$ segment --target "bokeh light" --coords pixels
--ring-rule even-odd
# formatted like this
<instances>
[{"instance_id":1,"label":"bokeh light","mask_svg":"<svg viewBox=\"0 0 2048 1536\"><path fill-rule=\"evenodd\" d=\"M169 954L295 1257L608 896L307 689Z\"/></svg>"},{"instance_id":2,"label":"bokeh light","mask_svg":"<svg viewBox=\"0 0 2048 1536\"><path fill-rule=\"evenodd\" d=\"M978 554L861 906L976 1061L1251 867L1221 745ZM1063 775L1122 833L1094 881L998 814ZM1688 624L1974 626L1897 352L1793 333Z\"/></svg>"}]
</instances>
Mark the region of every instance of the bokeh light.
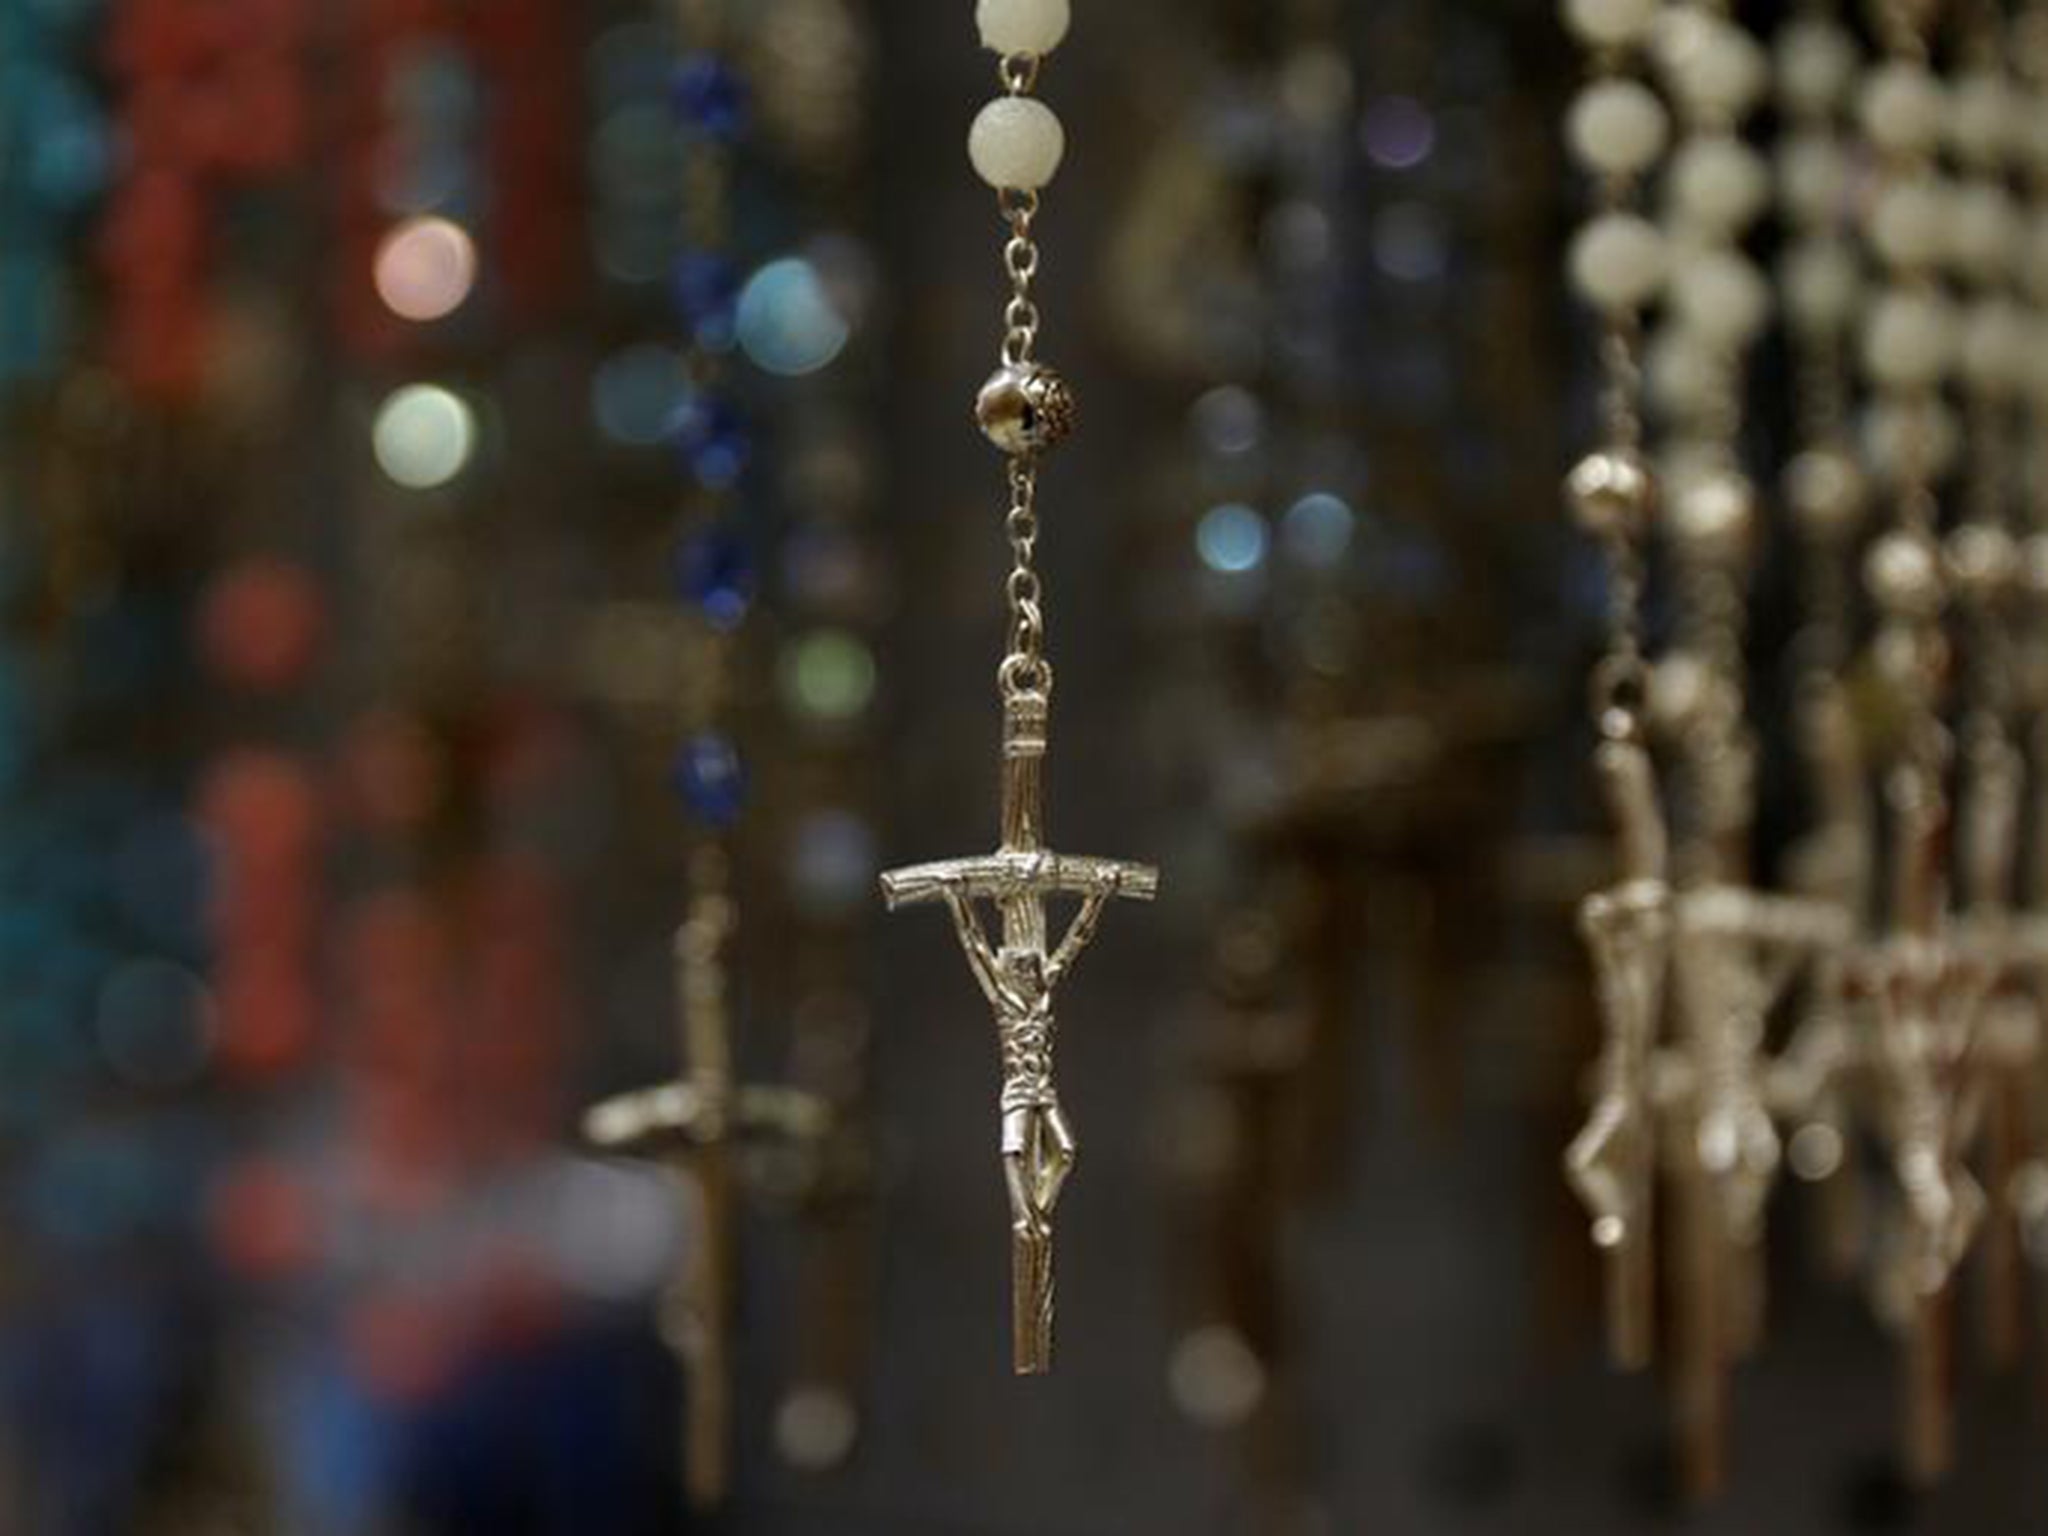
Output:
<instances>
[{"instance_id":1,"label":"bokeh light","mask_svg":"<svg viewBox=\"0 0 2048 1536\"><path fill-rule=\"evenodd\" d=\"M749 358L766 372L783 376L802 376L826 367L840 354L850 337L850 327L833 302L816 269L806 260L793 257L768 262L749 279L740 295L737 318L739 343Z\"/></svg>"},{"instance_id":2,"label":"bokeh light","mask_svg":"<svg viewBox=\"0 0 2048 1536\"><path fill-rule=\"evenodd\" d=\"M1255 571L1265 562L1269 544L1269 531L1265 518L1255 509L1242 503L1227 503L1210 509L1199 522L1196 533L1196 550L1204 565L1220 574L1235 575Z\"/></svg>"},{"instance_id":3,"label":"bokeh light","mask_svg":"<svg viewBox=\"0 0 2048 1536\"><path fill-rule=\"evenodd\" d=\"M468 231L449 219L431 216L408 220L392 230L381 244L374 261L374 280L379 296L394 314L411 321L428 322L444 318L460 307L472 291L477 274L477 252Z\"/></svg>"},{"instance_id":4,"label":"bokeh light","mask_svg":"<svg viewBox=\"0 0 2048 1536\"><path fill-rule=\"evenodd\" d=\"M395 483L412 489L429 489L444 485L461 473L474 452L477 432L474 413L466 402L446 388L421 383L398 389L384 401L377 413L373 429L373 447L378 464Z\"/></svg>"}]
</instances>

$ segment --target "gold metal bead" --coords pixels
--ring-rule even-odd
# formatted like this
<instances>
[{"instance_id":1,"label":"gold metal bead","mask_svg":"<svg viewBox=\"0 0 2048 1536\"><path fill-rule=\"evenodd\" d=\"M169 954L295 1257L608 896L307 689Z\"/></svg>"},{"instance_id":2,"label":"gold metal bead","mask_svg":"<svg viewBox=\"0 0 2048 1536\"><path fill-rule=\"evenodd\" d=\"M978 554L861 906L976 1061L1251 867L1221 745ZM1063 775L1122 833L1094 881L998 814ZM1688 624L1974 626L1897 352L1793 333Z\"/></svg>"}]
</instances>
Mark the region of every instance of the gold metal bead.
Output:
<instances>
[{"instance_id":1,"label":"gold metal bead","mask_svg":"<svg viewBox=\"0 0 2048 1536\"><path fill-rule=\"evenodd\" d=\"M1575 466L1564 483L1567 505L1584 530L1598 537L1633 537L1641 534L1655 502L1655 482L1647 466L1636 454L1623 450L1601 450L1588 455Z\"/></svg>"},{"instance_id":2,"label":"gold metal bead","mask_svg":"<svg viewBox=\"0 0 2048 1536\"><path fill-rule=\"evenodd\" d=\"M976 401L976 419L986 437L999 449L1010 455L1036 454L1057 445L1069 435L1075 423L1075 404L1071 390L1059 374L1041 363L1002 366L983 386Z\"/></svg>"}]
</instances>

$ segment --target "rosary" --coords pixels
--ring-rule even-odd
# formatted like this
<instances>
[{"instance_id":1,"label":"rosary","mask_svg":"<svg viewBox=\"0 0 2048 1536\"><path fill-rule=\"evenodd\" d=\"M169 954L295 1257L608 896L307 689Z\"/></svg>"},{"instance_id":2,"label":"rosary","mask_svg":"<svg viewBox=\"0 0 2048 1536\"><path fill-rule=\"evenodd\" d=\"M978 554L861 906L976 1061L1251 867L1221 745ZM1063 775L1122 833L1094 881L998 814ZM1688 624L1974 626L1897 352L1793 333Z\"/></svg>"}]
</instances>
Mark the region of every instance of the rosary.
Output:
<instances>
[{"instance_id":1,"label":"rosary","mask_svg":"<svg viewBox=\"0 0 2048 1536\"><path fill-rule=\"evenodd\" d=\"M1745 710L1747 573L1763 503L1738 464L1747 407L1739 359L1768 323L1773 293L1742 247L1772 182L1741 126L1772 76L1771 61L1726 0L1564 0L1565 23L1584 45L1596 76L1572 106L1567 136L1600 201L1570 253L1572 281L1600 318L1605 440L1568 477L1567 501L1608 553L1612 623L1594 686L1598 769L1619 837L1621 877L1582 906L1607 1036L1590 1117L1565 1160L1609 1263L1611 1351L1624 1366L1651 1360L1658 1312L1653 1193L1672 1190L1673 1381L1688 1484L1706 1494L1723 1478L1728 1365L1760 1340L1765 1206L1781 1165L1816 1186L1851 1186L1858 1139L1882 1148L1888 1188L1870 1251L1877 1308L1903 1339L1905 1465L1923 1483L1950 1464L1955 1280L1967 1256L1982 1251L1993 1354L2010 1358L2018 1333L2017 1228L2040 1215L2041 1161L2026 1114L2040 1064L2038 872L2022 869L2023 713L2040 709L2015 666L2038 589L2011 526L2041 495L2039 379L2031 379L2022 278L2018 169L2037 157L2039 9L1874 0L1866 15L1874 58L1835 0L1804 0L1776 40L1780 200L1788 237L1778 284L1793 361L1795 450L1781 484L1805 569L1794 728L1815 825L1791 858L1786 893L1760 890L1749 868L1759 755ZM1663 533L1678 610L1668 650L1647 657L1643 601L1652 532ZM1826 1250L1853 1263L1864 1246L1852 1187L1833 1201ZM1851 570L1860 551L1868 637L1858 664ZM1637 211L1647 177L1663 168L1662 226ZM1645 400L1665 430L1653 453L1644 445ZM1868 396L1860 436L1850 413L1858 373ZM1856 134L1871 175L1854 175Z\"/></svg>"},{"instance_id":2,"label":"rosary","mask_svg":"<svg viewBox=\"0 0 2048 1536\"><path fill-rule=\"evenodd\" d=\"M969 154L977 173L995 189L1008 236L1003 261L1012 286L998 368L979 393L975 413L984 433L1008 458L1009 506L1005 524L1014 560L1006 585L1010 645L997 673L1003 718L1000 845L994 854L893 870L881 878L890 908L943 901L976 981L994 1012L1002 1063L1000 1142L1011 1214L1014 1366L1018 1374L1040 1374L1050 1369L1054 1304L1053 1216L1078 1148L1059 1099L1054 1074L1054 993L1092 937L1110 899L1152 900L1158 872L1146 866L1054 853L1044 841L1043 784L1053 673L1045 654L1043 587L1034 563L1038 531L1036 500L1039 456L1066 436L1073 424L1072 398L1062 378L1034 356L1040 316L1031 295L1040 255L1032 234L1041 189L1052 180L1064 150L1064 132L1055 114L1032 95L1045 58L1062 41L1070 21L1068 0L981 0L976 14L983 44L999 56L1004 95L981 110L970 131ZM1047 903L1061 897L1079 899L1079 909L1055 944L1048 925ZM993 907L998 926L992 938L979 904Z\"/></svg>"}]
</instances>

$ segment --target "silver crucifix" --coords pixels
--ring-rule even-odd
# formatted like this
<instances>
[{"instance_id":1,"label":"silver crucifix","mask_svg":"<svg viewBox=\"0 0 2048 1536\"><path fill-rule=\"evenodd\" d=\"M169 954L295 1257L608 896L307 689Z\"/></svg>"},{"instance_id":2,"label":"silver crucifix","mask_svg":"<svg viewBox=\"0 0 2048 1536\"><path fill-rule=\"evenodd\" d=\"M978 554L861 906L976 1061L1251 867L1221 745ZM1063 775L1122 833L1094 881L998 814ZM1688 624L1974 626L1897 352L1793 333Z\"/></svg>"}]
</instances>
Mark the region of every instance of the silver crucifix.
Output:
<instances>
[{"instance_id":1,"label":"silver crucifix","mask_svg":"<svg viewBox=\"0 0 2048 1536\"><path fill-rule=\"evenodd\" d=\"M882 875L882 888L889 908L943 901L950 913L972 973L994 1012L1002 1060L1001 1147L1012 1218L1014 1367L1018 1374L1041 1374L1050 1367L1053 1312L1052 1217L1077 1153L1076 1142L1058 1097L1054 1071L1055 991L1093 936L1109 899L1152 900L1158 889L1158 870L1143 865L1057 854L1045 848L1043 828L1043 765L1047 747L1049 681L1034 689L1006 688L1004 702L1001 844L995 854L902 868ZM1050 940L1046 904L1060 897L1079 899L1080 907L1056 945ZM992 942L977 903L990 902L999 918L999 937Z\"/></svg>"}]
</instances>

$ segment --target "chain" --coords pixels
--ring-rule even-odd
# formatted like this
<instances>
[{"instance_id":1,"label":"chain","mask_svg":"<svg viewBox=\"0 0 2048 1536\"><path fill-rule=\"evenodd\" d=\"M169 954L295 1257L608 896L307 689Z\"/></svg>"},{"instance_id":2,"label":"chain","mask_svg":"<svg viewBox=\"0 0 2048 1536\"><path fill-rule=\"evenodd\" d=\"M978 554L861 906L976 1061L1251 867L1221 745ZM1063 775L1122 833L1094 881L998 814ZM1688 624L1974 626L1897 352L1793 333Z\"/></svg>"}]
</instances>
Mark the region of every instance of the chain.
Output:
<instances>
[{"instance_id":1,"label":"chain","mask_svg":"<svg viewBox=\"0 0 2048 1536\"><path fill-rule=\"evenodd\" d=\"M1004 586L1009 619L1009 646L998 675L1005 700L1051 691L1052 671L1044 656L1045 628L1042 581L1035 564L1037 536L1037 457L1029 451L1011 454L1007 466L1009 504L1004 525L1012 553L1012 565ZM1009 369L1026 369L1034 360L1042 316L1032 294L1042 258L1032 230L1041 205L1037 190L1012 188L998 191L998 210L1009 235L1002 248L1002 263L1011 288L1003 313L1002 364ZM998 71L1004 91L1013 98L1028 95L1036 85L1042 61L1037 56L1017 55L1002 58Z\"/></svg>"}]
</instances>

